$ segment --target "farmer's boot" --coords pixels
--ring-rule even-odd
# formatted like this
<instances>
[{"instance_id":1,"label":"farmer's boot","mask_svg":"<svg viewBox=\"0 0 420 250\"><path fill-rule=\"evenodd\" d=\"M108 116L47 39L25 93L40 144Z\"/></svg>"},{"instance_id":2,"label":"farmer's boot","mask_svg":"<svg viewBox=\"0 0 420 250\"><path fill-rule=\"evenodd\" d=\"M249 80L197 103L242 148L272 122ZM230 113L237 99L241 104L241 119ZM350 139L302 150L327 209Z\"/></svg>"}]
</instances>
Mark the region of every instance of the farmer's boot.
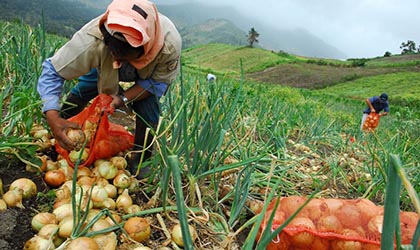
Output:
<instances>
[{"instance_id":1,"label":"farmer's boot","mask_svg":"<svg viewBox=\"0 0 420 250\"><path fill-rule=\"evenodd\" d=\"M88 101L83 100L79 97L75 95L70 93L66 100L63 104L60 111L61 111L60 114L62 118L67 119L76 115L82 111L86 106L88 103Z\"/></svg>"},{"instance_id":2,"label":"farmer's boot","mask_svg":"<svg viewBox=\"0 0 420 250\"><path fill-rule=\"evenodd\" d=\"M140 168L140 173L135 177L138 179L142 179L150 175L151 171L150 166L142 166L141 163L145 162L151 158L153 149L153 146L149 146L153 140L153 136L150 130L147 136L146 147L149 147L145 152L134 152L129 160L130 171L133 175L136 174L138 168ZM134 144L133 151L139 151L143 149L144 141L145 143L146 130L149 126L145 123L139 118L137 116L136 121L136 126ZM155 130L157 126L156 124L153 124L150 126L151 130ZM140 159L143 153L143 158L140 164Z\"/></svg>"}]
</instances>

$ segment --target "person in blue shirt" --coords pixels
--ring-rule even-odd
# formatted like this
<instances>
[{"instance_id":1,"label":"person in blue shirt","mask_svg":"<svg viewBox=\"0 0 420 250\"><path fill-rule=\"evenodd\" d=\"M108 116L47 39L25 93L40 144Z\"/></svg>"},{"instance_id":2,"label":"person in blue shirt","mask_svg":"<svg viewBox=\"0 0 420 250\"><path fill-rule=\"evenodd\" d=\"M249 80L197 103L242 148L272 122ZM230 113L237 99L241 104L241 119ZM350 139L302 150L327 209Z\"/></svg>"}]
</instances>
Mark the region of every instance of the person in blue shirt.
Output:
<instances>
[{"instance_id":1,"label":"person in blue shirt","mask_svg":"<svg viewBox=\"0 0 420 250\"><path fill-rule=\"evenodd\" d=\"M366 103L368 107L363 111L363 115L361 125L361 129L363 129L363 125L365 122L368 116L371 112L377 113L381 116L385 116L388 115L389 111L388 95L385 93L383 93L379 96L374 96L365 100ZM380 112L383 111L382 113Z\"/></svg>"}]
</instances>

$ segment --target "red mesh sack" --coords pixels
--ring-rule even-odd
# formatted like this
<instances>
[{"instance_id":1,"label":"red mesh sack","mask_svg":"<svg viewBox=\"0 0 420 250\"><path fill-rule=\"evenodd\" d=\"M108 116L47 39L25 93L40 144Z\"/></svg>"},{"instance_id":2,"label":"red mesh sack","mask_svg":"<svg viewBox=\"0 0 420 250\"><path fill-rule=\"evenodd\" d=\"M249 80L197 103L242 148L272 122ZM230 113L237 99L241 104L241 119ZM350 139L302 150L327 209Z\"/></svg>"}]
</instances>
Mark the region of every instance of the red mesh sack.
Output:
<instances>
[{"instance_id":1,"label":"red mesh sack","mask_svg":"<svg viewBox=\"0 0 420 250\"><path fill-rule=\"evenodd\" d=\"M77 115L70 118L68 120L80 125L87 140L85 151L88 152L88 156L85 161L81 162L79 166L88 166L98 159L106 159L132 147L134 142L134 136L121 125L110 122L108 118L108 114L112 114L113 110L110 106L113 97L103 94L101 94L93 100L92 104ZM70 160L68 151L63 148L57 143L56 146L56 151L65 158L71 167L74 167L74 163Z\"/></svg>"},{"instance_id":2,"label":"red mesh sack","mask_svg":"<svg viewBox=\"0 0 420 250\"><path fill-rule=\"evenodd\" d=\"M384 207L377 206L372 202L366 199L347 200L339 199L312 199L267 246L266 250L290 250L295 249L318 250L327 250L332 249L336 250L347 249L357 250L368 249L373 249L380 250L381 237ZM272 224L271 233L282 225L306 200L306 198L297 196L282 197L276 210ZM400 211L400 217L402 240L402 244L410 244L419 219L418 215L413 212L406 212ZM277 199L274 199L268 206L266 213L259 229L258 239L265 228L270 217L275 207Z\"/></svg>"},{"instance_id":3,"label":"red mesh sack","mask_svg":"<svg viewBox=\"0 0 420 250\"><path fill-rule=\"evenodd\" d=\"M363 129L366 130L375 130L379 123L380 117L381 116L377 113L371 112L367 117L365 123L363 125Z\"/></svg>"}]
</instances>

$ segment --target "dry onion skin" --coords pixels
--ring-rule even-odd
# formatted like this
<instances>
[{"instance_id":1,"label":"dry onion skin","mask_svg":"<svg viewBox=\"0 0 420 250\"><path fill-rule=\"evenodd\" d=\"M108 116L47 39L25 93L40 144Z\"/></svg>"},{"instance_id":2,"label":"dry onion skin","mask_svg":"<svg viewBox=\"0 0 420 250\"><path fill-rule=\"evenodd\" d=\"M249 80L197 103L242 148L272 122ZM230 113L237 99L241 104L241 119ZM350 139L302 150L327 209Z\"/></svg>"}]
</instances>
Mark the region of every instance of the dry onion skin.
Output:
<instances>
[{"instance_id":1,"label":"dry onion skin","mask_svg":"<svg viewBox=\"0 0 420 250\"><path fill-rule=\"evenodd\" d=\"M66 250L99 250L99 247L97 243L94 239L87 237L80 237L75 239L74 239L67 245Z\"/></svg>"},{"instance_id":2,"label":"dry onion skin","mask_svg":"<svg viewBox=\"0 0 420 250\"><path fill-rule=\"evenodd\" d=\"M64 172L60 170L50 170L45 173L44 180L47 184L48 185L52 187L60 187L66 180L66 176Z\"/></svg>"},{"instance_id":3,"label":"dry onion skin","mask_svg":"<svg viewBox=\"0 0 420 250\"><path fill-rule=\"evenodd\" d=\"M183 247L184 245L184 243L182 235L181 225L178 223L172 228L171 235L172 239L178 246ZM191 238L193 242L198 238L197 233L195 229L192 225L188 225L190 233Z\"/></svg>"},{"instance_id":4,"label":"dry onion skin","mask_svg":"<svg viewBox=\"0 0 420 250\"><path fill-rule=\"evenodd\" d=\"M66 133L67 137L75 144L75 150L78 151L81 149L84 143L85 139L85 135L81 129L77 129L69 128Z\"/></svg>"},{"instance_id":5,"label":"dry onion skin","mask_svg":"<svg viewBox=\"0 0 420 250\"><path fill-rule=\"evenodd\" d=\"M23 204L22 203L23 195L23 191L19 189L13 189L8 191L3 195L3 199L9 208L13 207L24 208Z\"/></svg>"},{"instance_id":6,"label":"dry onion skin","mask_svg":"<svg viewBox=\"0 0 420 250\"><path fill-rule=\"evenodd\" d=\"M58 220L55 214L47 212L43 212L35 215L32 219L31 223L32 229L38 232L39 231L46 225L49 224L58 224Z\"/></svg>"},{"instance_id":7,"label":"dry onion skin","mask_svg":"<svg viewBox=\"0 0 420 250\"><path fill-rule=\"evenodd\" d=\"M140 243L143 243L150 239L151 232L151 228L150 224L147 219L140 217L132 217L128 219L124 225L124 229L131 238L136 241Z\"/></svg>"},{"instance_id":8,"label":"dry onion skin","mask_svg":"<svg viewBox=\"0 0 420 250\"><path fill-rule=\"evenodd\" d=\"M30 198L37 194L37 187L35 183L31 180L27 178L21 178L14 180L11 184L8 190L17 189L21 189L23 198Z\"/></svg>"}]
</instances>

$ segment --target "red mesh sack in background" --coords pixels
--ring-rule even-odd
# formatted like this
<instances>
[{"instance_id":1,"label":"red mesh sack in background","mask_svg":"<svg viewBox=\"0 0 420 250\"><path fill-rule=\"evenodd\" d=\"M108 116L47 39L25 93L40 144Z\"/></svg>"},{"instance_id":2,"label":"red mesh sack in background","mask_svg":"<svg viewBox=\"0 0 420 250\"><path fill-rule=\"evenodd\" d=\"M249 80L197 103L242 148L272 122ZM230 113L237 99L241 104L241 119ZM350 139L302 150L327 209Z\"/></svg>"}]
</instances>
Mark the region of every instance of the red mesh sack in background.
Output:
<instances>
[{"instance_id":1,"label":"red mesh sack in background","mask_svg":"<svg viewBox=\"0 0 420 250\"><path fill-rule=\"evenodd\" d=\"M113 97L103 94L99 94L93 101L91 105L90 105L77 115L70 118L68 120L80 125L88 141L85 149L88 153L88 157L85 161L81 162L79 166L88 166L98 159L106 159L116 155L119 153L132 147L134 142L134 136L121 125L110 122L108 118L108 114L112 114L113 110L110 106ZM74 167L74 163L70 160L68 151L63 148L57 143L56 146L56 151L65 158L71 167Z\"/></svg>"},{"instance_id":2,"label":"red mesh sack in background","mask_svg":"<svg viewBox=\"0 0 420 250\"><path fill-rule=\"evenodd\" d=\"M377 113L371 112L367 117L365 123L363 125L363 129L366 130L375 130L379 123L380 117L381 116Z\"/></svg>"},{"instance_id":3,"label":"red mesh sack in background","mask_svg":"<svg viewBox=\"0 0 420 250\"><path fill-rule=\"evenodd\" d=\"M312 199L267 246L266 250L292 250L296 249L315 250L338 250L345 249L360 250L365 249L374 250L380 250L381 236L384 210L383 207L377 206L372 202L366 199L345 200L341 199ZM276 210L272 224L271 233L282 225L306 200L306 198L297 196L282 197ZM402 244L411 244L412 239L419 219L417 213L400 211L400 217L402 240ZM260 236L266 226L271 214L275 208L277 199L274 199L268 206L262 223L259 229Z\"/></svg>"}]
</instances>

